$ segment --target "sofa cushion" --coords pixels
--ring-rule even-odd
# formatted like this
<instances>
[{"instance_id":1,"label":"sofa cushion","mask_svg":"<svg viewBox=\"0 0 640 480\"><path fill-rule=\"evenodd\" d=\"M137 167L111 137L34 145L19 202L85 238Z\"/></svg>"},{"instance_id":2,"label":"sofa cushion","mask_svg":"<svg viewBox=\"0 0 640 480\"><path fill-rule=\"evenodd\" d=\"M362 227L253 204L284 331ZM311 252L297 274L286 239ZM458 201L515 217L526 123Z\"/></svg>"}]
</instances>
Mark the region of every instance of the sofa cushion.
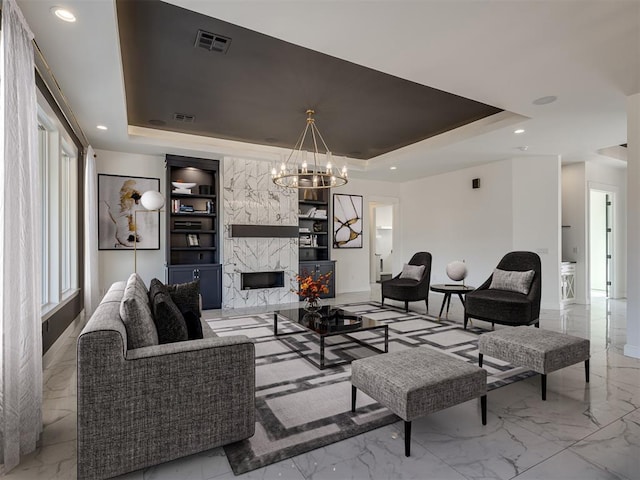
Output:
<instances>
[{"instance_id":1,"label":"sofa cushion","mask_svg":"<svg viewBox=\"0 0 640 480\"><path fill-rule=\"evenodd\" d=\"M159 344L157 332L150 308L148 296L148 291L142 280L138 275L134 273L129 277L120 306L120 315L126 329L127 335L127 348L132 349L155 345Z\"/></svg>"},{"instance_id":2,"label":"sofa cushion","mask_svg":"<svg viewBox=\"0 0 640 480\"><path fill-rule=\"evenodd\" d=\"M186 325L188 337L189 340L196 339L203 339L203 327L200 319L195 312L187 311L184 315L184 320Z\"/></svg>"},{"instance_id":3,"label":"sofa cushion","mask_svg":"<svg viewBox=\"0 0 640 480\"><path fill-rule=\"evenodd\" d=\"M410 279L414 280L419 281L421 280L425 269L425 265L415 265L405 264L399 278L404 279Z\"/></svg>"},{"instance_id":4,"label":"sofa cushion","mask_svg":"<svg viewBox=\"0 0 640 480\"><path fill-rule=\"evenodd\" d=\"M166 285L167 289L173 300L183 315L190 311L195 313L199 319L201 314L200 309L200 280L196 280L191 282L178 284L170 284Z\"/></svg>"},{"instance_id":5,"label":"sofa cushion","mask_svg":"<svg viewBox=\"0 0 640 480\"><path fill-rule=\"evenodd\" d=\"M153 314L158 336L159 343L162 344L189 340L187 326L184 318L180 311L171 298L168 292L158 291L154 295L152 304Z\"/></svg>"},{"instance_id":6,"label":"sofa cushion","mask_svg":"<svg viewBox=\"0 0 640 480\"><path fill-rule=\"evenodd\" d=\"M489 288L516 292L526 295L528 294L531 286L531 283L535 274L534 270L522 271L507 271L496 268L493 273L492 280Z\"/></svg>"}]
</instances>

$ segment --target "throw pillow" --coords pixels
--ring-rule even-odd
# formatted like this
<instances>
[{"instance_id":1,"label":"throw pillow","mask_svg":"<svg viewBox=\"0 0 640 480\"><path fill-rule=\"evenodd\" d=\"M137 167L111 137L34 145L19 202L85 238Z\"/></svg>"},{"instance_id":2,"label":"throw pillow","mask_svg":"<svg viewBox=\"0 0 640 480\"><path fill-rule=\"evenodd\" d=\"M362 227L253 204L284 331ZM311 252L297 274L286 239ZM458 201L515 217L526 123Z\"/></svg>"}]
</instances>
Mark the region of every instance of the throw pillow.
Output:
<instances>
[{"instance_id":1,"label":"throw pillow","mask_svg":"<svg viewBox=\"0 0 640 480\"><path fill-rule=\"evenodd\" d=\"M187 328L184 317L167 292L158 291L154 296L152 305L153 309L154 319L160 344L170 343L184 341L189 339Z\"/></svg>"},{"instance_id":2,"label":"throw pillow","mask_svg":"<svg viewBox=\"0 0 640 480\"><path fill-rule=\"evenodd\" d=\"M535 274L535 270L521 271L507 271L495 268L489 289L497 289L511 291L527 295L529 292L533 278Z\"/></svg>"},{"instance_id":3,"label":"throw pillow","mask_svg":"<svg viewBox=\"0 0 640 480\"><path fill-rule=\"evenodd\" d=\"M162 281L156 278L153 278L150 283L149 290L149 297L150 305L153 305L154 299L157 293L164 293L169 294L168 290Z\"/></svg>"},{"instance_id":4,"label":"throw pillow","mask_svg":"<svg viewBox=\"0 0 640 480\"><path fill-rule=\"evenodd\" d=\"M200 284L199 279L191 282L179 284L168 284L166 287L173 300L183 315L190 311L195 313L200 318Z\"/></svg>"},{"instance_id":5,"label":"throw pillow","mask_svg":"<svg viewBox=\"0 0 640 480\"><path fill-rule=\"evenodd\" d=\"M132 274L128 279L120 306L120 315L125 327L127 335L127 349L134 349L154 345L158 345L158 336L154 321L152 316L146 287L140 277L136 274Z\"/></svg>"},{"instance_id":6,"label":"throw pillow","mask_svg":"<svg viewBox=\"0 0 640 480\"><path fill-rule=\"evenodd\" d=\"M405 264L401 273L400 276L401 279L412 279L417 281L421 280L425 269L425 265L415 265Z\"/></svg>"},{"instance_id":7,"label":"throw pillow","mask_svg":"<svg viewBox=\"0 0 640 480\"><path fill-rule=\"evenodd\" d=\"M191 311L184 312L184 319L186 326L189 340L198 339L203 339L203 334L202 325L199 317L196 313Z\"/></svg>"}]
</instances>

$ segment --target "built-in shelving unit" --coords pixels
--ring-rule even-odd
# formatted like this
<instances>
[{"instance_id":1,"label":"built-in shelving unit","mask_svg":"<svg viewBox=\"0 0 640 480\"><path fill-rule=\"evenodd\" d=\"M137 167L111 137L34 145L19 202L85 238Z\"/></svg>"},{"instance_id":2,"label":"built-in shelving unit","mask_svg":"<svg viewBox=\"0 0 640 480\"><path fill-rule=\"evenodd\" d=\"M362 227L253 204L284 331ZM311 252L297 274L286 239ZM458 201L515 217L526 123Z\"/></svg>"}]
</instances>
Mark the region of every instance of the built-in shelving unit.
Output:
<instances>
[{"instance_id":1,"label":"built-in shelving unit","mask_svg":"<svg viewBox=\"0 0 640 480\"><path fill-rule=\"evenodd\" d=\"M298 202L299 212L298 220L299 230L299 274L304 275L312 275L316 276L333 271L329 287L330 293L322 296L326 298L335 297L335 261L331 261L330 254L331 237L330 230L330 189L313 190L309 189L300 189Z\"/></svg>"},{"instance_id":2,"label":"built-in shelving unit","mask_svg":"<svg viewBox=\"0 0 640 480\"><path fill-rule=\"evenodd\" d=\"M167 274L169 283L181 283L200 279L203 309L221 308L221 266L219 262L219 246L218 221L219 203L217 194L219 190L219 160L214 160L172 155L166 155L167 189L170 199L167 208ZM172 182L195 183L188 193L175 193Z\"/></svg>"}]
</instances>

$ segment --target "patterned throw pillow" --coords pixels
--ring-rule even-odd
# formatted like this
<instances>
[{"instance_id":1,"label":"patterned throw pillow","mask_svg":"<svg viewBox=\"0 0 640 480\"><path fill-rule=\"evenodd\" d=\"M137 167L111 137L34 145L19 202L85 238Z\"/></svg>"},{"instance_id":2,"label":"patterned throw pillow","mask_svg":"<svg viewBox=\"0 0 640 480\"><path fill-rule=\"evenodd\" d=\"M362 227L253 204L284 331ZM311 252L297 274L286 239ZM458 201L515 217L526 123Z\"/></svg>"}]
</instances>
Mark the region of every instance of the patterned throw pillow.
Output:
<instances>
[{"instance_id":1,"label":"patterned throw pillow","mask_svg":"<svg viewBox=\"0 0 640 480\"><path fill-rule=\"evenodd\" d=\"M159 280L155 278L150 282L149 293L150 301L153 306L155 296L159 293L166 293L170 295L173 302L183 316L183 320L186 325L188 339L203 339L202 325L200 321L200 317L199 304L200 300L199 295L199 281L191 282L185 284L165 285ZM170 289L179 291L177 293L171 293ZM191 296L195 295L195 302Z\"/></svg>"},{"instance_id":2,"label":"patterned throw pillow","mask_svg":"<svg viewBox=\"0 0 640 480\"><path fill-rule=\"evenodd\" d=\"M493 273L492 281L489 288L516 292L526 295L529 293L532 281L535 274L535 270L521 271L507 271L499 269L495 269Z\"/></svg>"},{"instance_id":3,"label":"patterned throw pillow","mask_svg":"<svg viewBox=\"0 0 640 480\"><path fill-rule=\"evenodd\" d=\"M159 344L156 327L151 312L147 290L142 280L138 275L134 273L128 279L120 306L120 315L125 327L127 334L127 349L134 349Z\"/></svg>"},{"instance_id":4,"label":"patterned throw pillow","mask_svg":"<svg viewBox=\"0 0 640 480\"><path fill-rule=\"evenodd\" d=\"M154 319L160 344L170 343L184 341L189 339L185 319L176 305L171 298L168 292L159 291L154 295L152 304Z\"/></svg>"},{"instance_id":5,"label":"patterned throw pillow","mask_svg":"<svg viewBox=\"0 0 640 480\"><path fill-rule=\"evenodd\" d=\"M425 269L425 265L416 265L404 264L403 269L401 273L399 278L404 279L412 279L417 281L421 280Z\"/></svg>"},{"instance_id":6,"label":"patterned throw pillow","mask_svg":"<svg viewBox=\"0 0 640 480\"><path fill-rule=\"evenodd\" d=\"M201 322L199 317L196 313L191 311L187 311L184 315L184 319L188 333L188 339L190 340L203 338L203 330Z\"/></svg>"}]
</instances>

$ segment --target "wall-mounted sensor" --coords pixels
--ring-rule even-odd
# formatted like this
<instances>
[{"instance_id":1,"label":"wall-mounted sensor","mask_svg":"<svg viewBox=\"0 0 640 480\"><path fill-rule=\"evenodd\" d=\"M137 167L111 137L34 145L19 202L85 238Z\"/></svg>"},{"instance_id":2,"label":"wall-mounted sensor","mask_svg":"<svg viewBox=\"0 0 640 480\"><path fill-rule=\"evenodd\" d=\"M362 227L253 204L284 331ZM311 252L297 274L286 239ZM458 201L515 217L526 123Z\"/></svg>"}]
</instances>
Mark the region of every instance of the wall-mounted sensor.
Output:
<instances>
[{"instance_id":1,"label":"wall-mounted sensor","mask_svg":"<svg viewBox=\"0 0 640 480\"><path fill-rule=\"evenodd\" d=\"M472 179L472 187L473 189L477 189L480 188L480 179L478 178L474 178L476 179Z\"/></svg>"}]
</instances>

